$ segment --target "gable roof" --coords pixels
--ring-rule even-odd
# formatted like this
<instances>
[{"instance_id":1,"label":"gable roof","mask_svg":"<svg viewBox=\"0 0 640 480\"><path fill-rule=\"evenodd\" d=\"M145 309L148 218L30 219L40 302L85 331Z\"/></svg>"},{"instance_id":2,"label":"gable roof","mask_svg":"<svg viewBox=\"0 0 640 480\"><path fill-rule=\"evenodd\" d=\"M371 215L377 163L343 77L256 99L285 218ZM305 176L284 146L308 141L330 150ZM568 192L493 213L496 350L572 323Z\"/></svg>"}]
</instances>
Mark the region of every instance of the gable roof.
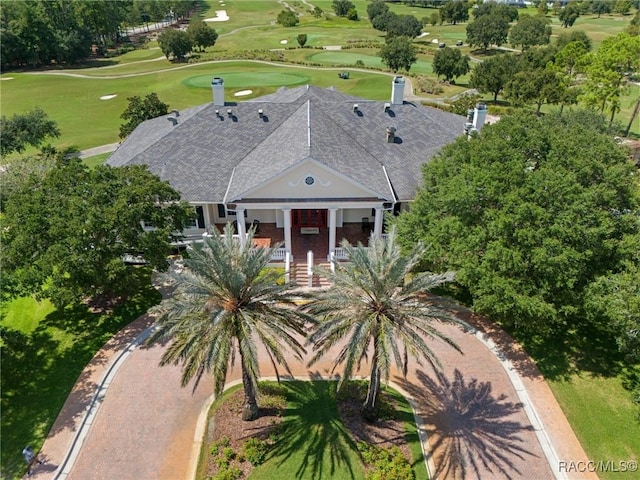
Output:
<instances>
[{"instance_id":1,"label":"gable roof","mask_svg":"<svg viewBox=\"0 0 640 480\"><path fill-rule=\"evenodd\" d=\"M184 200L192 202L234 202L287 170L307 161L315 161L373 192L377 197L388 201L412 199L421 179L421 166L431 158L435 152L462 134L465 118L436 109L406 103L385 109L385 103L353 97L331 89L304 86L292 89L281 88L275 93L247 101L219 106L210 103L183 111L177 117L171 114L142 122L107 160L108 165L146 164L152 172L167 180L181 193ZM396 128L396 142L387 143L386 129L389 125Z\"/></svg>"}]
</instances>

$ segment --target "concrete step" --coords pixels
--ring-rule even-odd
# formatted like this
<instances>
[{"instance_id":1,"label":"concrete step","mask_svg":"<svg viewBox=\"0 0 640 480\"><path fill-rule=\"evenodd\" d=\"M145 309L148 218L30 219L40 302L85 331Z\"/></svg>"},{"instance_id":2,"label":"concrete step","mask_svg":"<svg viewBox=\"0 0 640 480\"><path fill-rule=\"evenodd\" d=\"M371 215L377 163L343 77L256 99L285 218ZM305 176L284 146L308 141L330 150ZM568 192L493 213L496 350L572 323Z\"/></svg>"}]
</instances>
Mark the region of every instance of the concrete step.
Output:
<instances>
[{"instance_id":1,"label":"concrete step","mask_svg":"<svg viewBox=\"0 0 640 480\"><path fill-rule=\"evenodd\" d=\"M294 282L300 286L308 286L308 282L307 263L298 263L293 265L291 277ZM327 287L331 285L329 281L325 278L317 275L313 275L311 287ZM329 267L329 263L323 263L321 267L327 268Z\"/></svg>"}]
</instances>

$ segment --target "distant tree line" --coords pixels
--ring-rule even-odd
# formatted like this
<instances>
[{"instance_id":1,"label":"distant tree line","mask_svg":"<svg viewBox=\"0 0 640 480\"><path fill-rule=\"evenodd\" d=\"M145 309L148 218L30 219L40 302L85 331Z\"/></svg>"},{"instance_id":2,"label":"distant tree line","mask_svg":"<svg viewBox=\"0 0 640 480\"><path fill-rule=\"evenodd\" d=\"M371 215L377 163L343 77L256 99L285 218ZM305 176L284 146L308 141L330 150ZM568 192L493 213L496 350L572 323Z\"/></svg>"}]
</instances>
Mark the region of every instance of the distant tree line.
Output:
<instances>
[{"instance_id":1,"label":"distant tree line","mask_svg":"<svg viewBox=\"0 0 640 480\"><path fill-rule=\"evenodd\" d=\"M543 104L569 105L579 102L609 115L610 122L620 109L621 97L628 88L629 73L640 71L640 37L622 33L604 40L597 51L591 52L591 40L581 30L560 35L555 44L535 47L520 53L506 53L493 56L476 65L471 72L470 85L481 92L493 94L495 102L500 94L516 105L536 105L538 112Z\"/></svg>"},{"instance_id":2,"label":"distant tree line","mask_svg":"<svg viewBox=\"0 0 640 480\"><path fill-rule=\"evenodd\" d=\"M100 49L112 47L122 40L124 29L164 20L187 18L189 11L196 5L196 0L94 0L90 1L76 0L18 0L3 3L0 18L0 43L2 44L1 67L36 67L54 62L60 64L73 64L79 62L90 54L92 45L97 45Z\"/></svg>"}]
</instances>

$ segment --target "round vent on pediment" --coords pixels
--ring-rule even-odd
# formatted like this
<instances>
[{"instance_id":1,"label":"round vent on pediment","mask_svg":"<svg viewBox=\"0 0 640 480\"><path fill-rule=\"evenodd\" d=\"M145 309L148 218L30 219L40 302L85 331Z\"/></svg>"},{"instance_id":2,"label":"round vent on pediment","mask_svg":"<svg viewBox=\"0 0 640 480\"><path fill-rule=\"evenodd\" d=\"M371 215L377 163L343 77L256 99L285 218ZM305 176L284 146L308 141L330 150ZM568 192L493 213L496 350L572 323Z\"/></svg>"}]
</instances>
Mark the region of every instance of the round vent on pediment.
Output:
<instances>
[{"instance_id":1,"label":"round vent on pediment","mask_svg":"<svg viewBox=\"0 0 640 480\"><path fill-rule=\"evenodd\" d=\"M313 176L309 175L305 177L304 181L306 185L311 186L315 183L315 179Z\"/></svg>"}]
</instances>

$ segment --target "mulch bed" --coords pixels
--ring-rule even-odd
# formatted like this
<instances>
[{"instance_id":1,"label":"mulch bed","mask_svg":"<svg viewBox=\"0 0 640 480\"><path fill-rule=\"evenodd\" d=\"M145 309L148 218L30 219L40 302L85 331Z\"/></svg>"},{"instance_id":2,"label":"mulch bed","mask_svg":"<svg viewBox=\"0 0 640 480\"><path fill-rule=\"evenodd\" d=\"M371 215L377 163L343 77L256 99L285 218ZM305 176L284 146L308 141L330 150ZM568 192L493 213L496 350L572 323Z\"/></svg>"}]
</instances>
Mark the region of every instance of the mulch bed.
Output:
<instances>
[{"instance_id":1,"label":"mulch bed","mask_svg":"<svg viewBox=\"0 0 640 480\"><path fill-rule=\"evenodd\" d=\"M269 439L270 435L283 420L285 403L269 408L261 408L259 418L250 422L242 421L241 415L244 393L241 389L228 397L218 408L214 415L210 420L207 433L207 449L212 444L226 437L229 441L229 446L237 452L241 451L242 444L250 438L254 437L264 440ZM412 456L405 438L403 422L383 412L392 412L395 406L393 400L387 397L381 391L381 398L384 405L382 418L374 424L365 423L360 414L361 401L352 397L338 396L338 408L344 424L355 443L362 441L386 449L395 446L399 448L405 457L411 462ZM247 478L253 468L250 462L246 461L241 462L235 460L231 463L243 472L243 478ZM216 474L218 470L214 455L208 455L208 464L205 473L205 478Z\"/></svg>"}]
</instances>

